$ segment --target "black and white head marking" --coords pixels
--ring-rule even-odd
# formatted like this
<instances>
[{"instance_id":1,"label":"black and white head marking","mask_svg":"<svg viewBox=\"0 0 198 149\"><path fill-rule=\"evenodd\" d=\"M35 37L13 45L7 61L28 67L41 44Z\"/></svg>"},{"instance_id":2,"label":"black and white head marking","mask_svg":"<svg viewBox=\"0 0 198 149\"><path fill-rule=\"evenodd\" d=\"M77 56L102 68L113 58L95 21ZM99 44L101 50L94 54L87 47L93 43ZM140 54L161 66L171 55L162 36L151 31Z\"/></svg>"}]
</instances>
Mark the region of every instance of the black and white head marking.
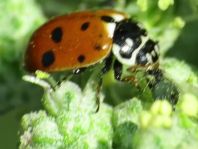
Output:
<instances>
[{"instance_id":1,"label":"black and white head marking","mask_svg":"<svg viewBox=\"0 0 198 149\"><path fill-rule=\"evenodd\" d=\"M140 64L143 65L155 63L158 59L159 55L157 43L156 44L153 40L149 39L148 39L142 48L140 49L138 54L137 55L136 60L136 64Z\"/></svg>"},{"instance_id":2,"label":"black and white head marking","mask_svg":"<svg viewBox=\"0 0 198 149\"><path fill-rule=\"evenodd\" d=\"M157 61L158 59L159 53L157 44L152 40L148 38L145 30L140 27L137 23L133 22L130 20L124 20L122 21L117 23L116 26L113 38L113 47L112 49L114 54L119 61L123 64L130 66L137 65L135 64L145 65L153 63Z\"/></svg>"}]
</instances>

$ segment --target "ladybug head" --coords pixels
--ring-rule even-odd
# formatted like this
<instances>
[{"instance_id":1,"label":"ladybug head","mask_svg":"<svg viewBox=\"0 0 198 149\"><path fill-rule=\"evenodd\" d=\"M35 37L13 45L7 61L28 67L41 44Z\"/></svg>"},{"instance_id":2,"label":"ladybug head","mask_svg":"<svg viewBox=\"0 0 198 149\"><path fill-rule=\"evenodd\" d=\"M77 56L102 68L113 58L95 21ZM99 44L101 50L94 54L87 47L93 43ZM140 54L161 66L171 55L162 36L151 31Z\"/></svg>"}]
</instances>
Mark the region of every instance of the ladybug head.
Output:
<instances>
[{"instance_id":1,"label":"ladybug head","mask_svg":"<svg viewBox=\"0 0 198 149\"><path fill-rule=\"evenodd\" d=\"M148 38L145 30L140 27L139 27L137 23L132 21L133 20L126 19L128 20L123 20L117 23L116 26L114 33L113 40L113 52L116 57L121 63L131 66L136 64L145 65L149 63L153 63L157 61L158 59L158 48L156 43L152 40Z\"/></svg>"}]
</instances>

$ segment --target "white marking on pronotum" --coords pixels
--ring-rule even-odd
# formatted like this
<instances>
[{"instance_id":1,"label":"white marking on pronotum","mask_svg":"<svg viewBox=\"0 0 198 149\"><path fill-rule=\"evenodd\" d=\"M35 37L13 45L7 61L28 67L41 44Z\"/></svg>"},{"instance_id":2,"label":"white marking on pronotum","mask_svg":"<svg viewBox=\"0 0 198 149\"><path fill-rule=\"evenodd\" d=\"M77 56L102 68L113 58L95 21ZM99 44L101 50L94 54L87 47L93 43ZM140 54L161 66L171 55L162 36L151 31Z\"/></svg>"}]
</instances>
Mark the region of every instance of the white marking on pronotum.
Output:
<instances>
[{"instance_id":1,"label":"white marking on pronotum","mask_svg":"<svg viewBox=\"0 0 198 149\"><path fill-rule=\"evenodd\" d=\"M118 59L120 61L122 59L119 53L119 52L121 48L119 45L114 43L112 47L112 50L114 54Z\"/></svg>"},{"instance_id":2,"label":"white marking on pronotum","mask_svg":"<svg viewBox=\"0 0 198 149\"><path fill-rule=\"evenodd\" d=\"M106 29L109 34L109 37L112 38L113 37L116 25L116 22L119 22L124 19L126 18L124 16L120 14L116 14L112 13L111 16L115 21L115 22L109 22L105 23Z\"/></svg>"},{"instance_id":3,"label":"white marking on pronotum","mask_svg":"<svg viewBox=\"0 0 198 149\"><path fill-rule=\"evenodd\" d=\"M120 55L119 50L120 52L121 48L124 48L116 44L113 44L113 46L112 50L117 59L123 64L130 66L135 65L136 63L136 59L137 55L142 47L144 46L148 39L148 37L146 36L141 36L141 39L142 41L139 47L133 51L131 58L127 59L129 58L124 58Z\"/></svg>"},{"instance_id":4,"label":"white marking on pronotum","mask_svg":"<svg viewBox=\"0 0 198 149\"><path fill-rule=\"evenodd\" d=\"M128 37L125 41L129 47L132 47L134 43L133 44L133 40L129 38Z\"/></svg>"},{"instance_id":5,"label":"white marking on pronotum","mask_svg":"<svg viewBox=\"0 0 198 149\"><path fill-rule=\"evenodd\" d=\"M131 46L130 48L129 46L125 44L120 50L125 53L130 50Z\"/></svg>"},{"instance_id":6,"label":"white marking on pronotum","mask_svg":"<svg viewBox=\"0 0 198 149\"><path fill-rule=\"evenodd\" d=\"M121 20L125 19L125 16L124 16L120 14L111 14L111 15L116 22L120 22Z\"/></svg>"},{"instance_id":7,"label":"white marking on pronotum","mask_svg":"<svg viewBox=\"0 0 198 149\"><path fill-rule=\"evenodd\" d=\"M116 23L105 23L106 30L108 33L110 38L113 38L114 33L116 25Z\"/></svg>"},{"instance_id":8,"label":"white marking on pronotum","mask_svg":"<svg viewBox=\"0 0 198 149\"><path fill-rule=\"evenodd\" d=\"M124 46L120 49L123 53L127 53L132 47L133 46L133 42L132 39L128 38L125 40L126 44L124 44Z\"/></svg>"}]
</instances>

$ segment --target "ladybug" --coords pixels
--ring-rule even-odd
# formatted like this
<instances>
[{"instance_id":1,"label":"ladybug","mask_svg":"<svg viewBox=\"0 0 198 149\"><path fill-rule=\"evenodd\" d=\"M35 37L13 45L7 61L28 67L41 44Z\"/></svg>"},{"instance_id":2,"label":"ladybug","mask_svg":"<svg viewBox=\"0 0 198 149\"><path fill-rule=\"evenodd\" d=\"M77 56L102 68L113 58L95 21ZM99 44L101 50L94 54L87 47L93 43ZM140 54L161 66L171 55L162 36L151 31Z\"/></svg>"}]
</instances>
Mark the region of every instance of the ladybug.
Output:
<instances>
[{"instance_id":1,"label":"ladybug","mask_svg":"<svg viewBox=\"0 0 198 149\"><path fill-rule=\"evenodd\" d=\"M66 15L56 17L46 23L37 30L34 33L30 40L25 56L25 67L27 71L34 72L37 70L41 70L47 72L54 72L66 70L72 70L77 73L84 69L99 63L104 63L104 67L101 71L104 73L113 68L116 80L121 80L123 64L130 68L143 67L147 69L152 69L152 65L158 62L159 52L157 43L148 37L146 31L137 23L132 20L124 13L113 10L98 10L96 11L89 11L77 12Z\"/></svg>"}]
</instances>

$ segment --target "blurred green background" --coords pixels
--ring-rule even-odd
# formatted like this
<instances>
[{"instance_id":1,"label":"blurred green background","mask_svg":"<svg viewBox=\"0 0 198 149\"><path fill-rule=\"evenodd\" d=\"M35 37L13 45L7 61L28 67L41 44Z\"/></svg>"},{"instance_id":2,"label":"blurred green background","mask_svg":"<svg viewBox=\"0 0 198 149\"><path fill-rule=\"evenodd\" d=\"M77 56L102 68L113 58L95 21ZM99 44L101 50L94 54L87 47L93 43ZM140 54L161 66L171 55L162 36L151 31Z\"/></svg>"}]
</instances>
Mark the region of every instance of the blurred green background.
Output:
<instances>
[{"instance_id":1,"label":"blurred green background","mask_svg":"<svg viewBox=\"0 0 198 149\"><path fill-rule=\"evenodd\" d=\"M23 54L29 39L33 31L50 18L59 15L75 11L94 9L110 8L123 11L128 14L133 18L143 24L153 38L159 41L161 49L162 57L173 57L186 62L197 72L198 64L197 58L198 54L198 0L153 0L152 2L148 0L69 0L58 0L60 1L52 0L0 0L0 25L1 23L0 32L0 148L9 149L17 148L19 141L19 133L20 127L19 127L21 116L25 113L39 109L42 107L41 103L42 89L36 86L22 80L22 77L25 73L23 66Z\"/></svg>"}]
</instances>

